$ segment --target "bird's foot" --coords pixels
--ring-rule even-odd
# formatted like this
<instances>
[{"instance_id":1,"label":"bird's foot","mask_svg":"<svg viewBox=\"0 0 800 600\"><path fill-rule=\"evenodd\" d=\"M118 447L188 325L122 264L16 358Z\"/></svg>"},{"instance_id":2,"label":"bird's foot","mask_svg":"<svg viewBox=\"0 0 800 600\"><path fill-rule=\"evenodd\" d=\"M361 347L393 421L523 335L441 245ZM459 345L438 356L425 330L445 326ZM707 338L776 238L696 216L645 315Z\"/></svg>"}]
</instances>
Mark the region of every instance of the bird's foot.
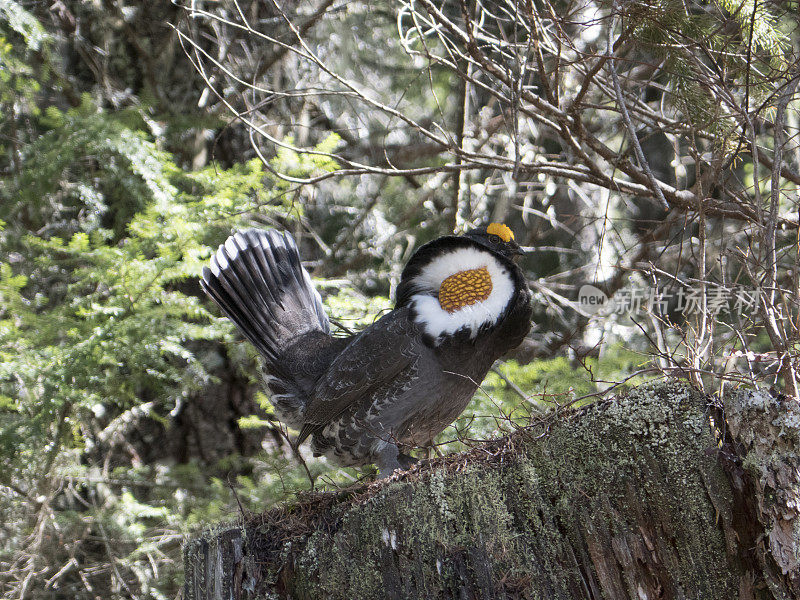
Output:
<instances>
[{"instance_id":1,"label":"bird's foot","mask_svg":"<svg viewBox=\"0 0 800 600\"><path fill-rule=\"evenodd\" d=\"M379 479L389 478L395 470L406 470L416 463L418 460L405 454L400 453L396 445L391 444L382 450L376 457L376 463L379 469Z\"/></svg>"}]
</instances>

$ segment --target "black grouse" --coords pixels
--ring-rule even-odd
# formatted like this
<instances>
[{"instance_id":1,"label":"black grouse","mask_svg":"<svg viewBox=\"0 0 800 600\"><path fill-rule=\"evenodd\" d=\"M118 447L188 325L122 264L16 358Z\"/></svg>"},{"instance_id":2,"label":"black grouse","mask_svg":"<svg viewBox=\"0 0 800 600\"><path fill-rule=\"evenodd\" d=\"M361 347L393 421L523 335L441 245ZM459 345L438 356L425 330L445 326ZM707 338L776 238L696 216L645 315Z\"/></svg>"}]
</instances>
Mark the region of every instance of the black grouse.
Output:
<instances>
[{"instance_id":1,"label":"black grouse","mask_svg":"<svg viewBox=\"0 0 800 600\"><path fill-rule=\"evenodd\" d=\"M414 462L407 450L426 445L461 414L495 360L519 345L530 330L531 298L523 273L514 261L522 252L508 226L494 223L459 236L443 236L420 247L407 264L398 287L395 308L361 332L349 337L333 337L322 302L301 262L296 243L289 233L253 229L234 233L219 249L203 273L202 287L265 357L266 381L278 420L299 431L297 446L310 436L313 452L346 467L376 463L383 477Z\"/></svg>"}]
</instances>

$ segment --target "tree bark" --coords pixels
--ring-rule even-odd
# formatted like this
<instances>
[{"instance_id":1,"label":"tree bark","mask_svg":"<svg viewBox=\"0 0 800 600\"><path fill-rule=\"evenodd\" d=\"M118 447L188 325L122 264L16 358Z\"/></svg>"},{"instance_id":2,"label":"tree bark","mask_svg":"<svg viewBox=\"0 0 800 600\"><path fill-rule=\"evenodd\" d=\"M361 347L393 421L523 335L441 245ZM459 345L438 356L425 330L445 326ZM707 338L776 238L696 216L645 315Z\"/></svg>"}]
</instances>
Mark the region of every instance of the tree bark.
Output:
<instances>
[{"instance_id":1,"label":"tree bark","mask_svg":"<svg viewBox=\"0 0 800 600\"><path fill-rule=\"evenodd\" d=\"M185 600L280 598L501 598L623 600L668 599L739 600L800 597L798 562L800 555L800 493L797 450L800 437L800 411L795 400L776 399L763 392L737 392L721 405L678 383L639 387L623 397L603 401L552 419L466 452L423 464L391 479L348 490L304 495L293 504L205 532L185 546Z\"/></svg>"}]
</instances>

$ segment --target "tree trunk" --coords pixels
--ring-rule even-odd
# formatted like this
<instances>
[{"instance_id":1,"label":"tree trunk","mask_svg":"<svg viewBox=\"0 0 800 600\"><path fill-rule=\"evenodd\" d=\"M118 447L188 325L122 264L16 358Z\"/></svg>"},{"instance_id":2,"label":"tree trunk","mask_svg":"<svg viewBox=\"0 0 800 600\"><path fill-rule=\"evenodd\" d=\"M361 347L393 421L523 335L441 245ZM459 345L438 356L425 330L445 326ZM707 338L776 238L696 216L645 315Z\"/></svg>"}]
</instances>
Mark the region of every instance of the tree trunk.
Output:
<instances>
[{"instance_id":1,"label":"tree trunk","mask_svg":"<svg viewBox=\"0 0 800 600\"><path fill-rule=\"evenodd\" d=\"M739 600L770 598L800 598L798 564L800 541L798 459L800 411L795 400L779 400L761 392L733 394L722 407L678 383L639 387L626 396L594 404L473 449L421 465L389 481L379 481L357 489L304 495L294 504L206 532L185 546L186 600L278 598L494 598L642 600L646 599Z\"/></svg>"}]
</instances>

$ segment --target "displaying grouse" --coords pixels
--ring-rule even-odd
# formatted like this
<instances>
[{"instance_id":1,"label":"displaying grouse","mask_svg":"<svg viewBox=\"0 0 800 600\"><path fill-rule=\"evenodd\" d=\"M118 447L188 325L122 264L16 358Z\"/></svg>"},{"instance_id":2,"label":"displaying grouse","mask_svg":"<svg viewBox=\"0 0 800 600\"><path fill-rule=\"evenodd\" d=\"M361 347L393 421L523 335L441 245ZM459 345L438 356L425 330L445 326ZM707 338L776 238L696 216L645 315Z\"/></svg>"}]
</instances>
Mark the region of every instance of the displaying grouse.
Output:
<instances>
[{"instance_id":1,"label":"displaying grouse","mask_svg":"<svg viewBox=\"0 0 800 600\"><path fill-rule=\"evenodd\" d=\"M219 249L203 273L202 287L265 357L266 381L278 420L299 431L297 446L310 436L314 455L324 455L344 467L376 463L382 477L413 462L407 450L427 444L461 414L495 360L520 344L530 329L531 297L523 274L514 261L522 253L509 227L495 223L460 236L443 236L420 247L407 264L398 287L395 308L361 332L349 337L331 337L329 321L307 271L302 267L296 243L288 233L253 229L234 233Z\"/></svg>"}]
</instances>

